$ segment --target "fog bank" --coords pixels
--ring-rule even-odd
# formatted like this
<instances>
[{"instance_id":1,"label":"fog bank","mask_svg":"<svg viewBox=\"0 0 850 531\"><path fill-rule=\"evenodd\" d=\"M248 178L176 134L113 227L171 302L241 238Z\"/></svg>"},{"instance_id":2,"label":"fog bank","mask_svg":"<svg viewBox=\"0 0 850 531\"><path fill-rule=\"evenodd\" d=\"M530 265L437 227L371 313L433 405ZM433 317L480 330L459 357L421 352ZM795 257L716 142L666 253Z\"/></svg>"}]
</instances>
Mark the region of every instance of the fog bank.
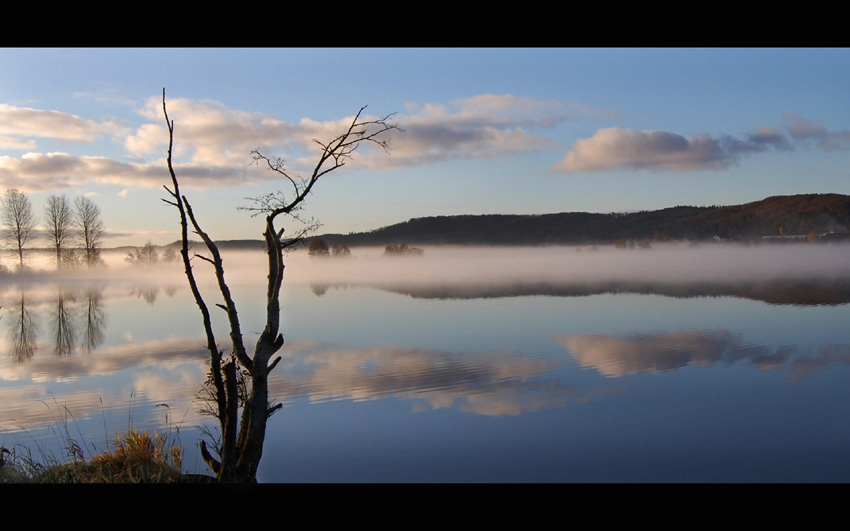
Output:
<instances>
[{"instance_id":1,"label":"fog bank","mask_svg":"<svg viewBox=\"0 0 850 531\"><path fill-rule=\"evenodd\" d=\"M531 282L575 283L608 281L691 282L712 282L766 280L786 278L837 278L850 276L850 245L802 244L744 246L735 244L709 244L693 247L682 244L659 244L649 249L616 249L612 246L595 248L566 246L505 248L483 247L427 247L422 257L383 257L383 249L373 248L353 249L351 258L314 258L301 251L287 255L286 279L291 282L362 283L492 283Z\"/></svg>"},{"instance_id":2,"label":"fog bank","mask_svg":"<svg viewBox=\"0 0 850 531\"><path fill-rule=\"evenodd\" d=\"M817 244L803 243L747 245L722 243L691 246L684 244L655 244L649 249L618 249L613 246L474 247L470 246L425 246L423 256L397 257L385 256L382 247L353 248L349 257L310 257L305 248L285 253L285 282L351 284L369 283L440 284L522 283L529 282L574 283L617 281L683 283L773 280L787 278L850 278L850 244ZM88 270L84 268L65 272L61 276L128 279L145 278L157 281L185 282L182 261L150 267L132 266L124 261L125 252L107 251L103 255L107 267ZM265 281L267 274L267 259L263 251L223 250L222 254L227 281L233 283ZM38 278L55 273L55 265L47 254L34 254L27 263ZM194 257L192 264L198 280L203 283L214 280L211 264ZM25 280L26 275L10 274L7 278ZM11 268L10 260L3 260L4 265Z\"/></svg>"}]
</instances>

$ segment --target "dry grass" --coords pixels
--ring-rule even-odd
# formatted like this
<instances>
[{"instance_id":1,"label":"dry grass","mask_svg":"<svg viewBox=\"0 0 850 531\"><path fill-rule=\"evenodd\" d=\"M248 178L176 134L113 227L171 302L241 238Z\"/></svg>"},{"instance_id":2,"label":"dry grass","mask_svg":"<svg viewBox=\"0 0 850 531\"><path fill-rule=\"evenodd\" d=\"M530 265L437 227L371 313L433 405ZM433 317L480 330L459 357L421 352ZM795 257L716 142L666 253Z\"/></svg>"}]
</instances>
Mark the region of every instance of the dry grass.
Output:
<instances>
[{"instance_id":1,"label":"dry grass","mask_svg":"<svg viewBox=\"0 0 850 531\"><path fill-rule=\"evenodd\" d=\"M78 454L71 462L42 464L35 461L28 457L7 451L0 453L4 459L0 465L0 482L55 483L175 483L189 481L182 473L182 448L166 436L155 433L151 436L146 432L131 430L124 435L117 435L111 449L84 461Z\"/></svg>"}]
</instances>

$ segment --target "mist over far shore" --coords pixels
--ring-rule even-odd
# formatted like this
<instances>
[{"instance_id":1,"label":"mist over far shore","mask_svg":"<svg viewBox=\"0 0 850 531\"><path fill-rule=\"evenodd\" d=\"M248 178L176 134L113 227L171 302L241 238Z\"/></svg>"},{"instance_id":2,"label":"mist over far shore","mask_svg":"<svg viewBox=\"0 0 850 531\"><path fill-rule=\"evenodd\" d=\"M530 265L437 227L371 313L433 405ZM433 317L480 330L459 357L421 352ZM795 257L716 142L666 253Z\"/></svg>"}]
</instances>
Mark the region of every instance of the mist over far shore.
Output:
<instances>
[{"instance_id":1,"label":"mist over far shore","mask_svg":"<svg viewBox=\"0 0 850 531\"><path fill-rule=\"evenodd\" d=\"M423 256L407 257L385 256L382 247L354 247L348 257L309 257L306 247L285 253L285 282L344 284L348 283L463 284L535 282L572 283L615 281L640 281L669 283L746 281L791 278L850 278L850 243L795 243L745 245L736 243L707 243L695 246L682 243L657 243L648 248L619 249L614 246L545 246L523 247L425 246ZM185 282L182 261L152 266L132 266L125 261L126 252L106 250L102 256L107 267L56 272L50 253L31 253L28 262L30 270L24 273L7 272L4 276L7 281L40 280L46 278L141 278ZM249 251L222 249L227 282L265 282L267 262L263 250ZM201 282L212 276L212 268L200 259L193 259L193 269ZM11 270L15 264L5 253L1 263Z\"/></svg>"},{"instance_id":2,"label":"mist over far shore","mask_svg":"<svg viewBox=\"0 0 850 531\"><path fill-rule=\"evenodd\" d=\"M648 249L618 249L612 246L596 247L561 246L513 248L471 247L426 247L423 257L384 257L379 249L352 249L352 258L311 258L303 254L294 256L288 263L286 280L292 282L336 284L371 284L413 294L399 287L449 286L456 297L459 288L486 293L496 293L508 286L525 286L533 291L535 287L604 285L614 283L649 283L659 285L684 285L697 283L719 285L742 282L759 283L787 280L837 281L850 278L850 244L769 244L750 246L735 244L709 244L693 247L683 244L660 244Z\"/></svg>"}]
</instances>

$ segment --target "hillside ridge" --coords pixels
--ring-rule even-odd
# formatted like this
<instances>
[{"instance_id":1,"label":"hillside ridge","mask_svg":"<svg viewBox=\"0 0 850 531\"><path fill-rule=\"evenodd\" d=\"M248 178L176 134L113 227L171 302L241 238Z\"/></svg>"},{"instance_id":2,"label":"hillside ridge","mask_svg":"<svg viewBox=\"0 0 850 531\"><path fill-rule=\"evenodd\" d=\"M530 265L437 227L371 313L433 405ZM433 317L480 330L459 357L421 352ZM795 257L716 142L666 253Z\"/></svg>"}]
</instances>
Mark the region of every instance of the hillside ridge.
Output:
<instances>
[{"instance_id":1,"label":"hillside ridge","mask_svg":"<svg viewBox=\"0 0 850 531\"><path fill-rule=\"evenodd\" d=\"M328 245L363 246L405 242L411 244L519 245L608 243L622 239L639 240L705 240L713 238L732 239L759 239L765 236L820 234L832 232L846 232L850 226L850 196L841 194L798 194L785 196L770 196L762 200L738 205L705 207L675 206L658 210L604 214L581 212L568 212L545 214L468 214L414 218L367 232L344 234L329 233L315 236L324 239Z\"/></svg>"},{"instance_id":2,"label":"hillside ridge","mask_svg":"<svg viewBox=\"0 0 850 531\"><path fill-rule=\"evenodd\" d=\"M624 239L633 241L650 240L656 241L681 240L701 241L716 238L731 240L754 240L769 236L847 233L850 228L850 195L830 193L771 196L761 200L737 205L700 207L679 205L656 210L622 213L606 213L568 212L540 214L467 214L434 216L415 218L369 231L345 234L331 233L319 234L307 239L322 238L328 245L375 246L405 243L413 245L533 245L560 244L605 244ZM217 240L218 247L235 249L264 248L263 240Z\"/></svg>"}]
</instances>

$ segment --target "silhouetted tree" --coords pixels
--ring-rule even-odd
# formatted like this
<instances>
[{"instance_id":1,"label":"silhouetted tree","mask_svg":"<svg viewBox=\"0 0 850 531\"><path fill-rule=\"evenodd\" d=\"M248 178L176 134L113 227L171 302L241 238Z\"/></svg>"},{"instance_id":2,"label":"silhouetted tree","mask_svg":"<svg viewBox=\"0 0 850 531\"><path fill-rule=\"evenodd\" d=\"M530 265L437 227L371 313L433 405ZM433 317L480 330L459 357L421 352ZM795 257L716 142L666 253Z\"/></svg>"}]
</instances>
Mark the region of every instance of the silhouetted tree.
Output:
<instances>
[{"instance_id":1,"label":"silhouetted tree","mask_svg":"<svg viewBox=\"0 0 850 531\"><path fill-rule=\"evenodd\" d=\"M73 214L70 203L65 195L49 195L44 211L45 221L47 228L47 235L55 252L55 256L57 269L61 269L63 265L62 254L65 246L69 241L71 237L71 228L73 220Z\"/></svg>"},{"instance_id":2,"label":"silhouetted tree","mask_svg":"<svg viewBox=\"0 0 850 531\"><path fill-rule=\"evenodd\" d=\"M89 198L82 196L75 199L74 206L74 212L73 216L79 239L84 251L84 262L89 268L98 265L102 262L100 256L100 248L104 232L103 224L99 207Z\"/></svg>"},{"instance_id":3,"label":"silhouetted tree","mask_svg":"<svg viewBox=\"0 0 850 531\"><path fill-rule=\"evenodd\" d=\"M279 216L289 216L297 220L304 201L320 178L345 165L360 144L371 143L386 149L389 141L379 137L398 126L388 123L389 117L371 120L362 118L362 107L345 130L327 143L316 140L322 151L309 176L304 178L291 174L280 159L271 159L256 150L252 152L255 163L263 162L293 188L291 195L277 192L255 199L252 207L245 209L265 216L263 236L265 240L268 266L265 326L250 356L244 344L236 305L226 280L222 259L218 247L200 225L186 197L182 195L172 161L174 124L168 117L163 89L163 111L169 134L167 163L171 179L171 188L165 187L172 199L164 201L174 206L179 212L181 228L181 254L186 276L202 317L210 359L210 373L206 390L210 412L218 418L221 430L221 440L216 449L218 456L212 456L205 441L201 441L201 454L220 482L256 482L257 469L262 455L267 419L282 406L269 403L268 376L282 358L273 356L282 346L285 340L280 332L280 291L284 272L283 249L299 242L315 223L310 224L291 239L283 241L283 230L274 226ZM198 288L191 262L188 234L190 225L203 241L209 256L193 255L212 265L223 301L216 306L226 311L233 354L226 358L218 346L207 305Z\"/></svg>"},{"instance_id":4,"label":"silhouetted tree","mask_svg":"<svg viewBox=\"0 0 850 531\"><path fill-rule=\"evenodd\" d=\"M15 189L11 189L6 191L3 197L2 208L3 221L6 227L6 240L17 252L19 260L18 270L23 270L27 244L35 230L35 218L31 202L24 193Z\"/></svg>"}]
</instances>

